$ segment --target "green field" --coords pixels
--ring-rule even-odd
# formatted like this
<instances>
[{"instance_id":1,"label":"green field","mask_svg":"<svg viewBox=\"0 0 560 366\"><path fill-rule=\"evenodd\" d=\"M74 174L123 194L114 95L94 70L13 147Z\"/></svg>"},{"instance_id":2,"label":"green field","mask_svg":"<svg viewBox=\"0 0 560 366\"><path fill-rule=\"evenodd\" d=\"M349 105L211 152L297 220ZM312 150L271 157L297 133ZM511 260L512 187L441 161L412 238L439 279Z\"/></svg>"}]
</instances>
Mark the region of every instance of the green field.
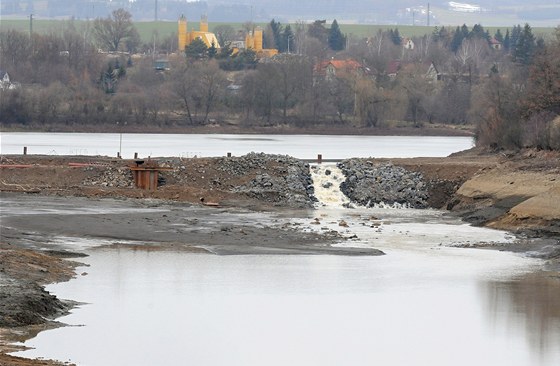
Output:
<instances>
[{"instance_id":1,"label":"green field","mask_svg":"<svg viewBox=\"0 0 560 366\"><path fill-rule=\"evenodd\" d=\"M339 24L343 33L360 37L373 36L379 29L384 30L398 28L400 35L406 37L422 36L433 32L435 27L403 25L396 26L392 25L373 25L351 24ZM134 22L139 32L143 42L151 42L154 32L157 32L159 39L164 38L177 32L177 23L172 21L150 21L146 22ZM72 23L79 30L88 25L88 21L78 20L73 21L55 20L46 20L38 19L33 21L33 31L40 34L60 33ZM25 32L29 32L29 20L21 19L17 20L9 19L2 19L0 22L0 31L4 31L13 29ZM536 27L532 29L537 36L549 37L553 33L555 28ZM211 32L215 26L228 24L237 29L242 29L242 23L228 23L210 22L209 27ZM499 28L504 35L507 27L486 27L492 35ZM198 29L198 22L191 21L188 26L190 30L192 28ZM257 24L263 27L267 24Z\"/></svg>"}]
</instances>

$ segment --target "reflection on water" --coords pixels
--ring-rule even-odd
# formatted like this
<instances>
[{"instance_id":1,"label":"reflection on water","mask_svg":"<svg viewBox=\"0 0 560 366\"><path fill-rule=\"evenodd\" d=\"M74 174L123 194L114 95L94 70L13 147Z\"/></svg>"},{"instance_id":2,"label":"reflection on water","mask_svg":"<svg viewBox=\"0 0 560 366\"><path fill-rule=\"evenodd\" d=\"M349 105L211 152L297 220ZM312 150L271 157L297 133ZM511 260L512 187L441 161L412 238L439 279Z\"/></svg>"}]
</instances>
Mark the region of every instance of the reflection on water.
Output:
<instances>
[{"instance_id":1,"label":"reflection on water","mask_svg":"<svg viewBox=\"0 0 560 366\"><path fill-rule=\"evenodd\" d=\"M508 281L481 282L480 289L487 301L485 312L491 325L494 330L504 330L521 328L525 330L527 340L534 354L541 356L538 361L544 364L557 364L560 360L560 277L539 273L533 273Z\"/></svg>"},{"instance_id":2,"label":"reflection on water","mask_svg":"<svg viewBox=\"0 0 560 366\"><path fill-rule=\"evenodd\" d=\"M558 328L550 321L559 314L543 304L557 305L557 297L547 297L545 290L558 291L553 282L536 282L543 292L539 295L528 291L529 284L512 279L520 274L533 271L538 262L507 253L447 248L433 252L431 261L423 256L394 254L381 257L308 256L220 256L118 249L93 250L87 261L89 275L67 283L50 286L59 296L89 303L61 320L69 324L86 326L62 328L42 333L26 345L38 348L22 354L31 357L40 356L74 361L84 365L169 365L182 364L207 365L558 365L560 358L557 341ZM539 347L532 340L534 327L541 329Z\"/></svg>"}]
</instances>

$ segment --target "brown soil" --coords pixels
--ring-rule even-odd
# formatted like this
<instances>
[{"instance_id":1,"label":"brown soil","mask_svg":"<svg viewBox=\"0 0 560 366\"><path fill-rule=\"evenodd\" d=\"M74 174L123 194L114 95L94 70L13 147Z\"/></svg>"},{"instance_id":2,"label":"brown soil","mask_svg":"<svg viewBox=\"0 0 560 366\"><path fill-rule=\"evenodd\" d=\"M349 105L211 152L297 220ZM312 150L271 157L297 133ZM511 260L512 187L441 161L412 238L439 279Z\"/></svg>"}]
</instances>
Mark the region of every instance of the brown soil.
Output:
<instances>
[{"instance_id":1,"label":"brown soil","mask_svg":"<svg viewBox=\"0 0 560 366\"><path fill-rule=\"evenodd\" d=\"M74 269L79 263L61 259L59 255L68 256L61 253L41 253L34 250L25 249L5 243L0 243L0 285L2 289L0 293L0 311L2 315L0 327L0 366L9 365L20 366L45 365L69 365L71 364L47 360L33 360L7 355L6 353L25 349L22 347L14 347L11 343L25 340L34 336L39 332L59 325L53 321L45 322L45 318L52 319L63 314L70 308L71 304L62 302L44 291L40 284L67 281L75 275Z\"/></svg>"},{"instance_id":2,"label":"brown soil","mask_svg":"<svg viewBox=\"0 0 560 366\"><path fill-rule=\"evenodd\" d=\"M67 196L104 197L149 198L197 203L203 202L230 205L252 206L259 207L262 203L245 195L230 192L228 188L245 183L252 174L240 177L217 170L217 160L212 158L173 158L174 172L160 171L160 175L166 182L155 191L150 191L135 188L129 167L135 165L133 160L124 160L105 157L63 156L20 155L0 157L0 165L4 166L0 171L0 191L11 192L20 192ZM116 172L120 170L121 177L107 176L107 172ZM91 164L90 166L70 166L78 163ZM10 165L31 165L31 167L10 167ZM164 162L162 166L172 165Z\"/></svg>"}]
</instances>

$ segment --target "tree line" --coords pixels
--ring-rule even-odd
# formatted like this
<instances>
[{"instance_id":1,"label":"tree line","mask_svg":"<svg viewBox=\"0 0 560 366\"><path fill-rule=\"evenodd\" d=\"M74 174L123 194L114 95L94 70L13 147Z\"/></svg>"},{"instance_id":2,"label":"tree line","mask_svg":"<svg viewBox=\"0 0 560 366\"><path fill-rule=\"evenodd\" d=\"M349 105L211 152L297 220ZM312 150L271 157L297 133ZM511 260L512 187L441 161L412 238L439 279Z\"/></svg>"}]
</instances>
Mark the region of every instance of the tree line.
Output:
<instances>
[{"instance_id":1,"label":"tree line","mask_svg":"<svg viewBox=\"0 0 560 366\"><path fill-rule=\"evenodd\" d=\"M329 27L323 20L286 26L272 19L264 33L266 47L277 48L282 52L271 59L259 59L252 50L235 51L231 45L238 33L227 26L215 29L218 40L223 46L221 50L194 41L183 54L174 53L177 41L172 37L142 45L128 13L116 10L110 17L98 19L79 28L69 22L63 32L41 35L6 30L0 33L1 67L22 87L0 90L0 121L4 125L48 127L58 124L85 126L95 129L126 122L128 126L199 126L211 124L236 124L248 127L272 126L303 127L320 132L332 126L339 128L376 128L390 126L421 126L434 123L474 125L478 145L496 148L515 148L530 146L546 149L560 149L560 29L551 39L542 39L534 35L530 26L518 26L491 34L480 25L456 27L436 27L431 35L408 38L401 36L397 28L381 31L364 38L343 35L335 20ZM333 76L325 68L332 59L342 60ZM169 67L157 71L153 66L163 53ZM245 24L246 31L253 25Z\"/></svg>"}]
</instances>

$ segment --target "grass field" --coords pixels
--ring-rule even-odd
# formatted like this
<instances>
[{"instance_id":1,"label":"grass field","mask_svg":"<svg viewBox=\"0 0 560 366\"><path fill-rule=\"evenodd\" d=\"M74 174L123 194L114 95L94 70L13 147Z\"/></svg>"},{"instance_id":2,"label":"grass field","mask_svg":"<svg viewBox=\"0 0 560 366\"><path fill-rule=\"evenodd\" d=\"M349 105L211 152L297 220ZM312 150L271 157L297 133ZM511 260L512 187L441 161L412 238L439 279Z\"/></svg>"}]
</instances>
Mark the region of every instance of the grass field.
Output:
<instances>
[{"instance_id":1,"label":"grass field","mask_svg":"<svg viewBox=\"0 0 560 366\"><path fill-rule=\"evenodd\" d=\"M407 37L421 36L433 33L434 27L403 25L374 25L352 24L339 24L343 33L360 37L372 36L380 29L385 30L398 28L400 35ZM155 31L159 38L164 38L177 32L177 22L171 21L148 21L134 23L138 30L143 42L150 42ZM72 23L78 30L84 28L89 22L81 20L70 21L58 20L46 20L38 19L33 21L33 31L40 34L60 33ZM0 22L0 31L5 31L11 29L27 32L29 31L29 20L21 19L16 20L12 19L2 19ZM555 28L536 27L532 29L537 36L548 37L553 34ZM232 26L236 29L242 29L242 23L229 23L209 22L210 32L218 25L228 24ZM501 28L503 35L508 27L484 27L493 35L498 28ZM189 22L189 29L193 28L198 29L198 22ZM263 27L267 24L258 24Z\"/></svg>"}]
</instances>

